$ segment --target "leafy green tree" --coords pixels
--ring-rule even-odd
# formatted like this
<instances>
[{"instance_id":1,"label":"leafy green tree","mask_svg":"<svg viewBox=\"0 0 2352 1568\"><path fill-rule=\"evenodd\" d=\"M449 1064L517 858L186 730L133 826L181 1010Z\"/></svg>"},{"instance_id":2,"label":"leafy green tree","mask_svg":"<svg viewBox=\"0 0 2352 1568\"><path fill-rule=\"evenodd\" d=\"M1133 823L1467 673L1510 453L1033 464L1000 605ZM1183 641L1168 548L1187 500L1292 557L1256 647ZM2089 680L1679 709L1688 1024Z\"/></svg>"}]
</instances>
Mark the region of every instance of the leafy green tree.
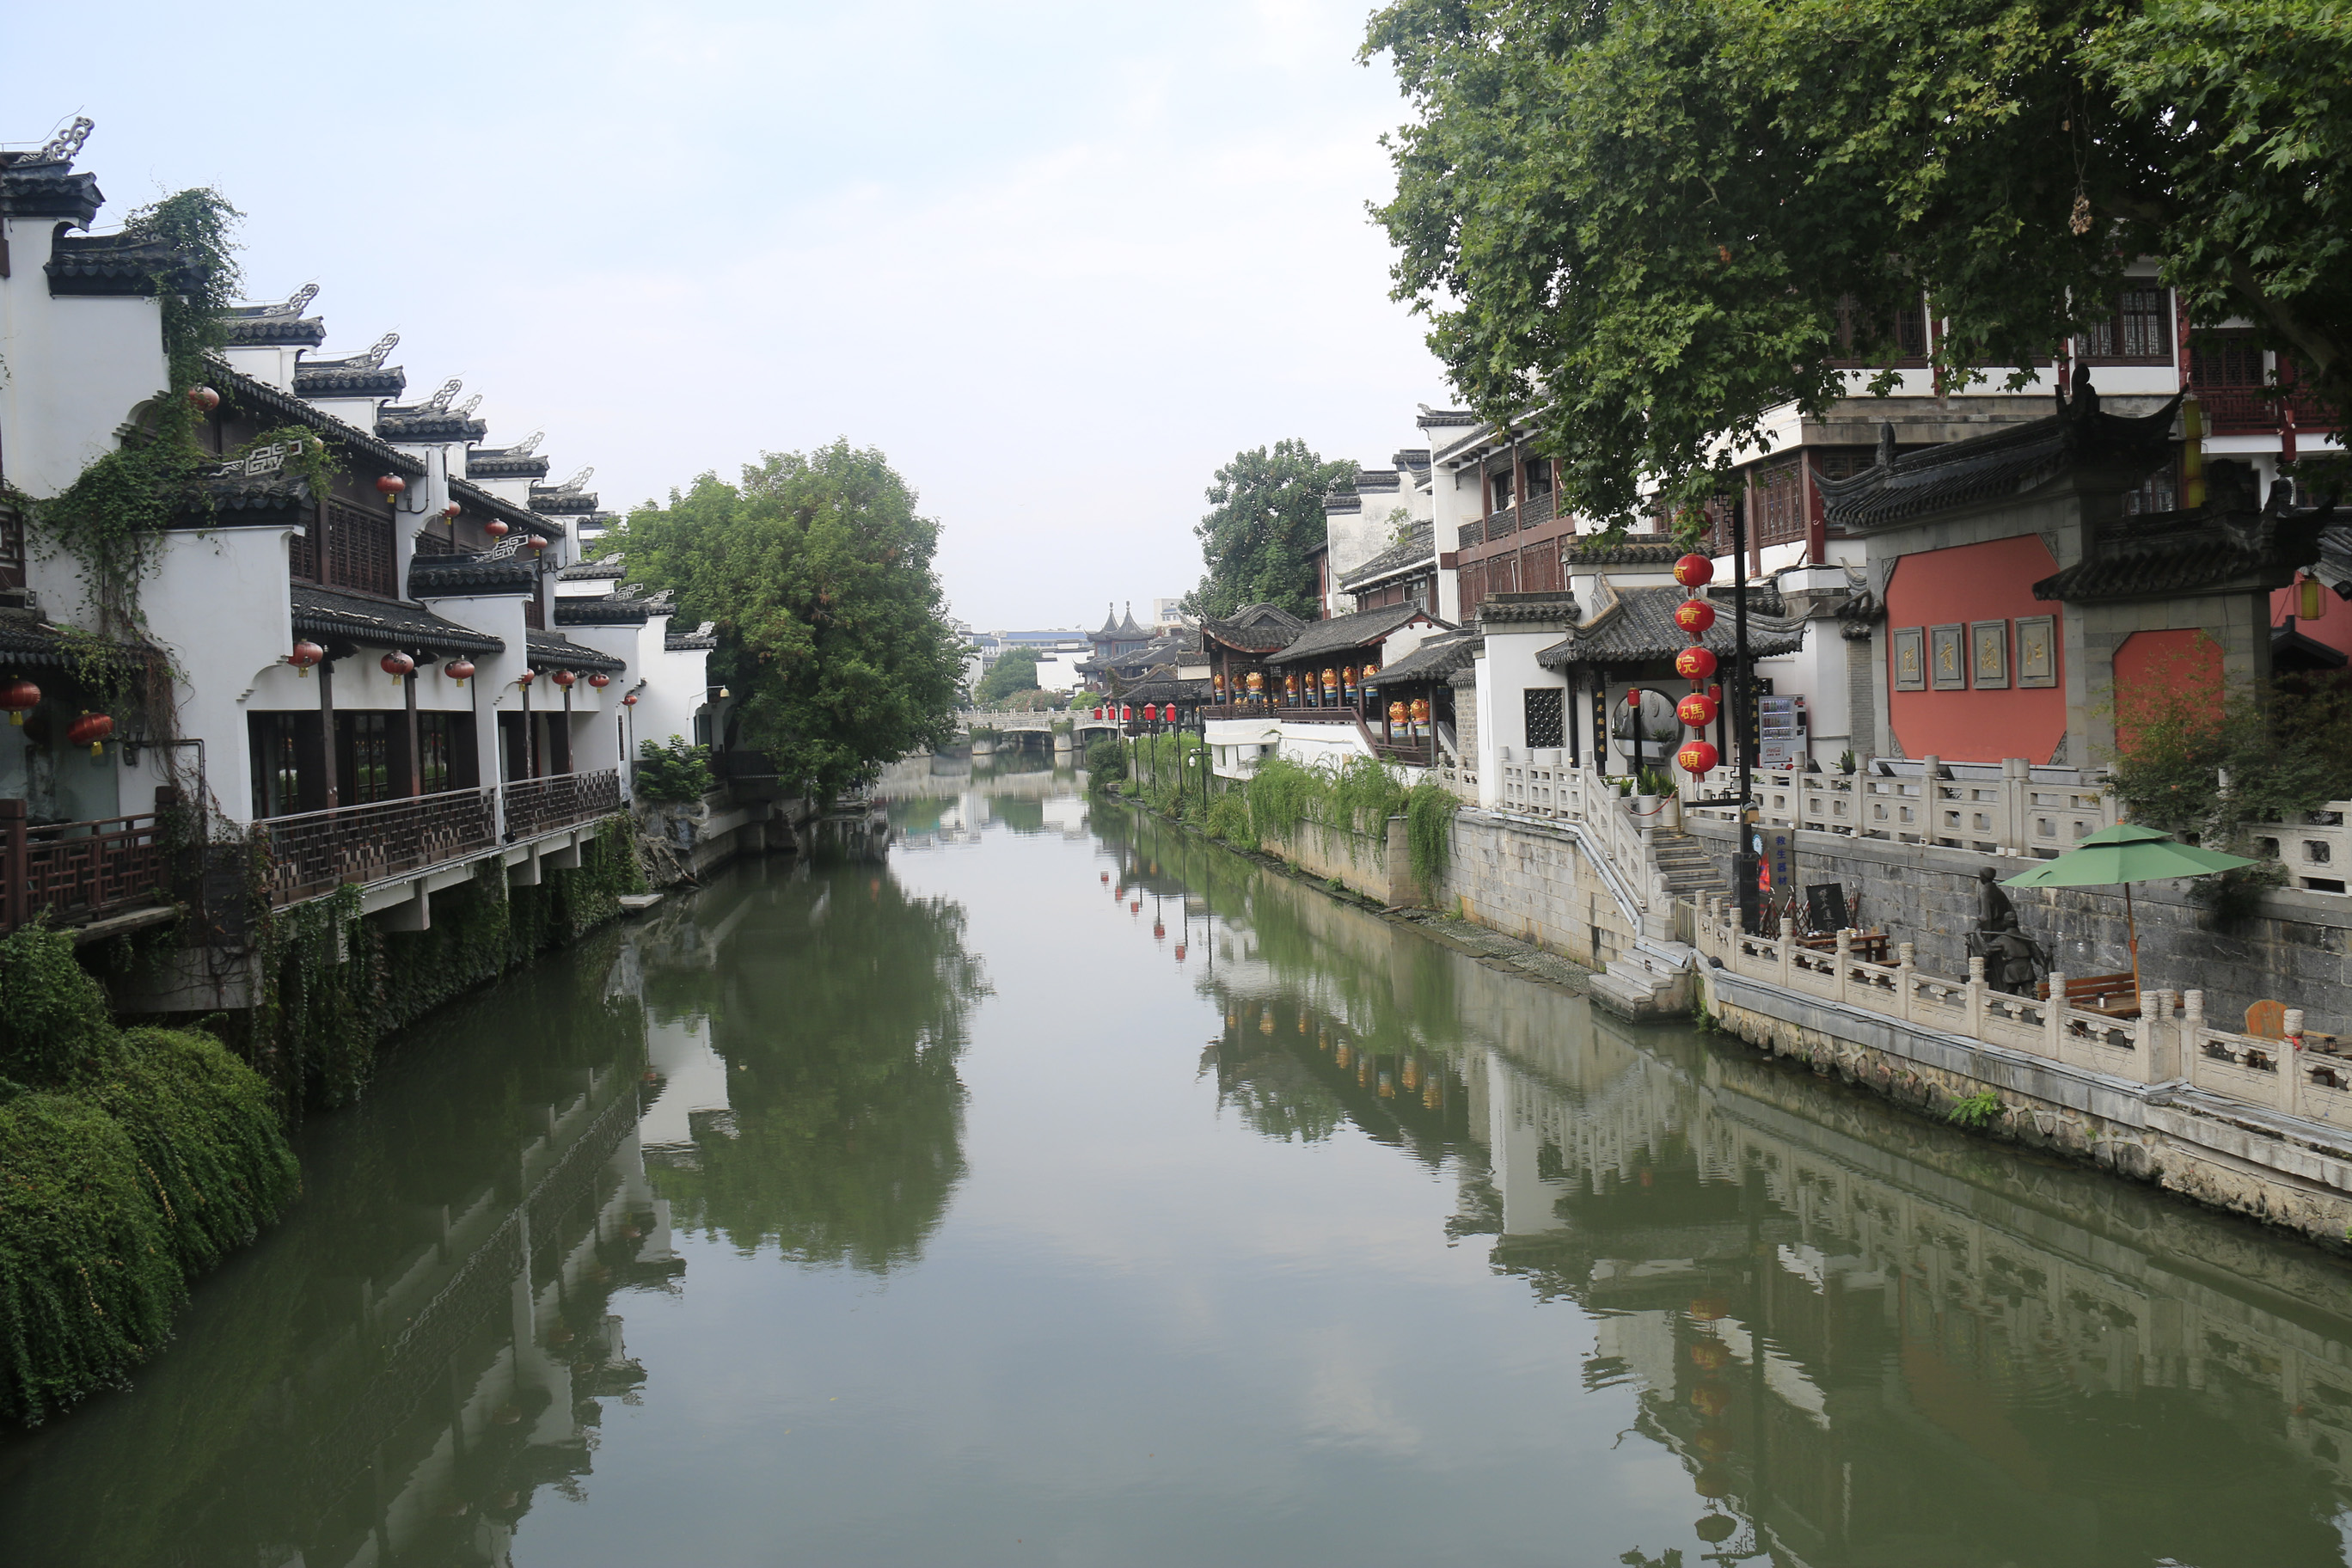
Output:
<instances>
[{"instance_id":1,"label":"leafy green tree","mask_svg":"<svg viewBox=\"0 0 2352 1568\"><path fill-rule=\"evenodd\" d=\"M1310 619L1320 616L1320 604L1307 553L1327 540L1323 499L1356 471L1349 462L1325 462L1300 439L1284 439L1268 447L1242 452L1217 471L1205 494L1212 507L1193 530L1202 542L1207 570L1199 586L1182 600L1186 611L1222 617L1246 604L1264 601Z\"/></svg>"},{"instance_id":2,"label":"leafy green tree","mask_svg":"<svg viewBox=\"0 0 2352 1568\"><path fill-rule=\"evenodd\" d=\"M1039 689L1035 650L1024 647L1012 649L1001 655L982 678L974 690L975 704L983 708L990 707L1016 691Z\"/></svg>"},{"instance_id":3,"label":"leafy green tree","mask_svg":"<svg viewBox=\"0 0 2352 1568\"><path fill-rule=\"evenodd\" d=\"M631 576L653 588L675 589L683 617L716 621L720 637L711 673L739 693L727 740L771 755L782 776L829 795L898 757L949 740L962 681L963 646L945 619L942 592L932 566L940 526L915 513L916 493L878 452L838 442L812 453L766 453L731 485L707 472L664 505L641 505L604 545L625 555Z\"/></svg>"},{"instance_id":4,"label":"leafy green tree","mask_svg":"<svg viewBox=\"0 0 2352 1568\"><path fill-rule=\"evenodd\" d=\"M1896 313L1927 306L1951 326L1932 346L1947 385L1966 385L1981 366L2046 365L2065 333L2107 313L2128 261L2157 256L2200 321L2250 317L2338 404L2352 403L2352 269L2346 267L2352 130L2337 85L2352 78L2352 32L2333 0L1392 0L1370 23L1364 52L1391 54L1415 116L1390 142L1398 189L1378 214L1400 249L1395 294L1432 318L1431 344L1476 407L1494 415L1540 405L1564 504L1612 521L1631 515L1645 471L1692 496L1759 434L1763 411L1790 401L1816 413L1843 392L1837 357L1891 364Z\"/></svg>"}]
</instances>

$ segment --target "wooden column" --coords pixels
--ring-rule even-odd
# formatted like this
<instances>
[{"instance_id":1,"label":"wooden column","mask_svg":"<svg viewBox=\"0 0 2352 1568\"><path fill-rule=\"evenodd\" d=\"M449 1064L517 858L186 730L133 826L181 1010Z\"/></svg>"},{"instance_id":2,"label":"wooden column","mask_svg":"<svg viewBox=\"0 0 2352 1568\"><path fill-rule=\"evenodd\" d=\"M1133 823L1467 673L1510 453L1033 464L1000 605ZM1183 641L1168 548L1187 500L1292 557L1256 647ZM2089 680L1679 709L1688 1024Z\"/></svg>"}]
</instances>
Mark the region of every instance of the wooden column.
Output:
<instances>
[{"instance_id":1,"label":"wooden column","mask_svg":"<svg viewBox=\"0 0 2352 1568\"><path fill-rule=\"evenodd\" d=\"M407 796L414 798L422 795L421 738L416 699L417 673L413 671L404 678L407 759Z\"/></svg>"},{"instance_id":2,"label":"wooden column","mask_svg":"<svg viewBox=\"0 0 2352 1568\"><path fill-rule=\"evenodd\" d=\"M334 659L331 656L320 660L317 671L320 683L320 708L321 740L321 775L326 807L331 810L340 805L335 715L332 689Z\"/></svg>"}]
</instances>

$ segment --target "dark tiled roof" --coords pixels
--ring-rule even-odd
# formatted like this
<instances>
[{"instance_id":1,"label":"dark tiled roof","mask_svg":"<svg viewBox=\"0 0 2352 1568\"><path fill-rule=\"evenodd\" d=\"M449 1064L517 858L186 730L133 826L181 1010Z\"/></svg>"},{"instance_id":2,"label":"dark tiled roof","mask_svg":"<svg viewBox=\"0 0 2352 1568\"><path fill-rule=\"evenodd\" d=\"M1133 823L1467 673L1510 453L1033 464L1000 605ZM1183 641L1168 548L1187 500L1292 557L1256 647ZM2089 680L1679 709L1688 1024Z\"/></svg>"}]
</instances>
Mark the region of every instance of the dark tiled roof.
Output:
<instances>
[{"instance_id":1,"label":"dark tiled roof","mask_svg":"<svg viewBox=\"0 0 2352 1568\"><path fill-rule=\"evenodd\" d=\"M1892 426L1883 426L1880 461L1846 479L1819 480L1829 523L1860 531L1884 527L1948 510L2022 497L2077 468L2103 469L2112 489L2129 489L2167 458L2177 397L2148 416L2127 417L2104 413L2084 388L2053 416L1964 440L1893 456Z\"/></svg>"},{"instance_id":2,"label":"dark tiled roof","mask_svg":"<svg viewBox=\"0 0 2352 1568\"><path fill-rule=\"evenodd\" d=\"M1322 502L1327 514L1354 512L1361 512L1363 506L1363 496L1351 491L1338 491L1327 495Z\"/></svg>"},{"instance_id":3,"label":"dark tiled roof","mask_svg":"<svg viewBox=\"0 0 2352 1568\"><path fill-rule=\"evenodd\" d=\"M566 516L592 514L597 510L598 499L593 492L563 492L533 487L530 499L530 509L540 514Z\"/></svg>"},{"instance_id":4,"label":"dark tiled roof","mask_svg":"<svg viewBox=\"0 0 2352 1568\"><path fill-rule=\"evenodd\" d=\"M1629 538L1612 546L1597 543L1576 544L1564 552L1563 561L1567 568L1609 566L1669 569L1688 551L1672 541L1657 542Z\"/></svg>"},{"instance_id":5,"label":"dark tiled roof","mask_svg":"<svg viewBox=\"0 0 2352 1568\"><path fill-rule=\"evenodd\" d=\"M1837 610L1836 616L1841 625L1841 637L1849 641L1868 641L1873 635L1872 626L1885 618L1885 609L1883 601L1874 593L1864 587L1857 591Z\"/></svg>"},{"instance_id":6,"label":"dark tiled roof","mask_svg":"<svg viewBox=\"0 0 2352 1568\"><path fill-rule=\"evenodd\" d=\"M0 605L0 668L26 665L55 666L64 664L64 644L58 630L30 610Z\"/></svg>"},{"instance_id":7,"label":"dark tiled roof","mask_svg":"<svg viewBox=\"0 0 2352 1568\"><path fill-rule=\"evenodd\" d=\"M1470 667L1485 638L1476 633L1462 632L1430 639L1411 653L1379 669L1368 684L1377 687L1414 682L1441 680L1457 670Z\"/></svg>"},{"instance_id":8,"label":"dark tiled roof","mask_svg":"<svg viewBox=\"0 0 2352 1568\"><path fill-rule=\"evenodd\" d=\"M715 623L706 621L700 624L695 631L688 633L670 633L665 637L666 651L679 651L717 648L718 639L715 631Z\"/></svg>"},{"instance_id":9,"label":"dark tiled roof","mask_svg":"<svg viewBox=\"0 0 2352 1568\"><path fill-rule=\"evenodd\" d=\"M1419 426L1424 428L1442 426L1470 426L1484 423L1483 419L1475 413L1466 410L1432 409L1423 407L1416 422Z\"/></svg>"},{"instance_id":10,"label":"dark tiled roof","mask_svg":"<svg viewBox=\"0 0 2352 1568\"><path fill-rule=\"evenodd\" d=\"M1174 702L1180 704L1206 704L1213 700L1212 683L1208 679L1179 679L1169 677L1143 680L1126 688L1120 692L1119 700L1137 707L1147 703Z\"/></svg>"},{"instance_id":11,"label":"dark tiled roof","mask_svg":"<svg viewBox=\"0 0 2352 1568\"><path fill-rule=\"evenodd\" d=\"M620 673L628 668L625 660L587 648L555 632L531 631L526 635L526 655L533 666L550 666L579 671Z\"/></svg>"},{"instance_id":12,"label":"dark tiled roof","mask_svg":"<svg viewBox=\"0 0 2352 1568\"><path fill-rule=\"evenodd\" d=\"M182 512L179 521L200 527L226 527L308 524L314 498L307 479L300 475L281 471L257 475L215 472L203 479L197 502Z\"/></svg>"},{"instance_id":13,"label":"dark tiled roof","mask_svg":"<svg viewBox=\"0 0 2352 1568\"><path fill-rule=\"evenodd\" d=\"M1359 469L1353 478L1353 488L1359 492L1383 491L1401 491L1403 475L1394 467L1379 469Z\"/></svg>"},{"instance_id":14,"label":"dark tiled roof","mask_svg":"<svg viewBox=\"0 0 2352 1568\"><path fill-rule=\"evenodd\" d=\"M562 529L525 508L506 500L467 481L452 477L449 482L450 494L468 510L498 517L507 521L511 527L551 539L562 538Z\"/></svg>"},{"instance_id":15,"label":"dark tiled roof","mask_svg":"<svg viewBox=\"0 0 2352 1568\"><path fill-rule=\"evenodd\" d=\"M1434 619L1417 605L1397 605L1308 623L1297 638L1267 659L1268 664L1282 665L1310 660L1374 644L1417 617Z\"/></svg>"},{"instance_id":16,"label":"dark tiled roof","mask_svg":"<svg viewBox=\"0 0 2352 1568\"><path fill-rule=\"evenodd\" d=\"M1202 622L1202 634L1236 649L1248 652L1267 652L1286 647L1308 624L1290 613L1267 602L1255 602L1239 608L1231 616L1221 619L1204 616Z\"/></svg>"},{"instance_id":17,"label":"dark tiled roof","mask_svg":"<svg viewBox=\"0 0 2352 1568\"><path fill-rule=\"evenodd\" d=\"M492 478L543 478L550 469L550 458L537 453L518 454L507 449L474 448L467 453L467 478L471 479Z\"/></svg>"},{"instance_id":18,"label":"dark tiled roof","mask_svg":"<svg viewBox=\"0 0 2352 1568\"><path fill-rule=\"evenodd\" d=\"M391 441L425 442L479 441L487 435L487 422L452 409L427 405L405 406L388 405L379 409L376 434Z\"/></svg>"},{"instance_id":19,"label":"dark tiled roof","mask_svg":"<svg viewBox=\"0 0 2352 1568\"><path fill-rule=\"evenodd\" d=\"M1430 468L1433 460L1432 449L1427 448L1411 448L1399 450L1392 455L1391 461L1400 470L1409 470L1417 474Z\"/></svg>"},{"instance_id":20,"label":"dark tiled roof","mask_svg":"<svg viewBox=\"0 0 2352 1568\"><path fill-rule=\"evenodd\" d=\"M1688 636L1673 621L1673 611L1688 595L1684 588L1663 586L1616 590L1612 602L1591 623L1538 653L1538 662L1549 669L1584 665L1625 665L1670 659L1692 643ZM1803 623L1751 612L1748 617L1748 648L1752 658L1797 652L1802 645ZM1721 659L1734 653L1735 618L1727 607L1718 604L1716 622L1700 641Z\"/></svg>"},{"instance_id":21,"label":"dark tiled roof","mask_svg":"<svg viewBox=\"0 0 2352 1568\"><path fill-rule=\"evenodd\" d=\"M577 563L561 569L558 575L563 581L618 580L625 574L626 568L619 557L609 557L597 561Z\"/></svg>"},{"instance_id":22,"label":"dark tiled roof","mask_svg":"<svg viewBox=\"0 0 2352 1568\"><path fill-rule=\"evenodd\" d=\"M1350 592L1397 572L1434 567L1434 533L1432 522L1414 523L1404 538L1340 578L1339 587Z\"/></svg>"},{"instance_id":23,"label":"dark tiled roof","mask_svg":"<svg viewBox=\"0 0 2352 1568\"><path fill-rule=\"evenodd\" d=\"M0 216L66 219L85 226L94 220L104 201L92 174L73 173L69 160L47 158L38 153L0 154Z\"/></svg>"},{"instance_id":24,"label":"dark tiled roof","mask_svg":"<svg viewBox=\"0 0 2352 1568\"><path fill-rule=\"evenodd\" d=\"M1478 619L1484 625L1507 625L1548 622L1574 622L1581 614L1573 595L1564 591L1492 595L1478 606Z\"/></svg>"},{"instance_id":25,"label":"dark tiled roof","mask_svg":"<svg viewBox=\"0 0 2352 1568\"><path fill-rule=\"evenodd\" d=\"M555 621L558 626L588 626L644 625L650 619L654 608L648 601L585 596L570 598L560 598L555 601Z\"/></svg>"},{"instance_id":26,"label":"dark tiled roof","mask_svg":"<svg viewBox=\"0 0 2352 1568\"><path fill-rule=\"evenodd\" d=\"M297 583L289 591L293 631L305 635L340 637L368 645L440 653L500 652L506 646L500 637L459 626L412 603L372 599Z\"/></svg>"},{"instance_id":27,"label":"dark tiled roof","mask_svg":"<svg viewBox=\"0 0 2352 1568\"><path fill-rule=\"evenodd\" d=\"M471 554L433 555L417 554L411 559L408 585L410 595L416 599L468 596L499 596L535 592L538 574L535 563L512 554L500 557Z\"/></svg>"},{"instance_id":28,"label":"dark tiled roof","mask_svg":"<svg viewBox=\"0 0 2352 1568\"><path fill-rule=\"evenodd\" d=\"M326 413L310 406L301 396L289 395L268 384L236 371L216 358L211 361L208 373L222 395L244 405L313 429L331 441L363 455L383 468L413 479L425 476L425 463Z\"/></svg>"},{"instance_id":29,"label":"dark tiled roof","mask_svg":"<svg viewBox=\"0 0 2352 1568\"><path fill-rule=\"evenodd\" d=\"M51 294L58 296L113 296L153 294L159 278L172 292L191 292L202 286L203 274L193 259L165 240L126 233L102 236L64 235L53 241L51 259L46 265Z\"/></svg>"},{"instance_id":30,"label":"dark tiled roof","mask_svg":"<svg viewBox=\"0 0 2352 1568\"><path fill-rule=\"evenodd\" d=\"M295 392L305 397L396 397L404 392L406 384L404 367L332 364L298 365L294 376Z\"/></svg>"},{"instance_id":31,"label":"dark tiled roof","mask_svg":"<svg viewBox=\"0 0 2352 1568\"><path fill-rule=\"evenodd\" d=\"M2101 528L2092 557L2033 584L2037 600L2071 602L2115 598L2162 597L2231 587L2273 589L2287 584L2296 568L2319 563L2324 555L2322 533L2332 515L2327 511L2221 511L2209 509L2124 518Z\"/></svg>"},{"instance_id":32,"label":"dark tiled roof","mask_svg":"<svg viewBox=\"0 0 2352 1568\"><path fill-rule=\"evenodd\" d=\"M224 312L223 323L228 343L246 345L298 345L315 348L326 339L324 321L301 314L319 291L315 284L309 284L285 300L268 304L235 306Z\"/></svg>"}]
</instances>

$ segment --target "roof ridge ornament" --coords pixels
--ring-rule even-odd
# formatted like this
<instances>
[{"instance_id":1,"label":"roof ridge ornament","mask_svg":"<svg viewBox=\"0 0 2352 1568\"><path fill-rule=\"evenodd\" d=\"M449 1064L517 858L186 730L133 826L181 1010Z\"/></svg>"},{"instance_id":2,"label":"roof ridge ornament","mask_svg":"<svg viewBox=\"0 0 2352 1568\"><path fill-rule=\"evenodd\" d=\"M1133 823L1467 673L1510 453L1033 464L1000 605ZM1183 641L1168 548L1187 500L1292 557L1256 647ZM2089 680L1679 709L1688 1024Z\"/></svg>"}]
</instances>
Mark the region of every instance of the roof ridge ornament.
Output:
<instances>
[{"instance_id":1,"label":"roof ridge ornament","mask_svg":"<svg viewBox=\"0 0 2352 1568\"><path fill-rule=\"evenodd\" d=\"M455 395L462 387L462 378L449 377L428 399L415 408L418 413L446 413Z\"/></svg>"},{"instance_id":2,"label":"roof ridge ornament","mask_svg":"<svg viewBox=\"0 0 2352 1568\"><path fill-rule=\"evenodd\" d=\"M262 307L257 314L262 319L298 318L320 292L320 285L310 281L299 288L285 300Z\"/></svg>"},{"instance_id":3,"label":"roof ridge ornament","mask_svg":"<svg viewBox=\"0 0 2352 1568\"><path fill-rule=\"evenodd\" d=\"M583 490L595 472L593 466L584 466L575 473L551 489L558 493L575 494Z\"/></svg>"},{"instance_id":4,"label":"roof ridge ornament","mask_svg":"<svg viewBox=\"0 0 2352 1568\"><path fill-rule=\"evenodd\" d=\"M479 562L495 562L513 558L521 547L524 537L519 533L511 533L498 540L476 558Z\"/></svg>"},{"instance_id":5,"label":"roof ridge ornament","mask_svg":"<svg viewBox=\"0 0 2352 1568\"><path fill-rule=\"evenodd\" d=\"M482 395L477 394L467 398L465 403L457 406L455 411L458 416L470 418L482 401Z\"/></svg>"},{"instance_id":6,"label":"roof ridge ornament","mask_svg":"<svg viewBox=\"0 0 2352 1568\"><path fill-rule=\"evenodd\" d=\"M87 115L77 115L68 125L44 145L39 155L41 161L70 163L78 156L94 127L94 121Z\"/></svg>"},{"instance_id":7,"label":"roof ridge ornament","mask_svg":"<svg viewBox=\"0 0 2352 1568\"><path fill-rule=\"evenodd\" d=\"M367 350L361 353L321 363L320 369L331 365L337 368L374 370L382 367L392 351L401 341L398 331L387 331Z\"/></svg>"},{"instance_id":8,"label":"roof ridge ornament","mask_svg":"<svg viewBox=\"0 0 2352 1568\"><path fill-rule=\"evenodd\" d=\"M544 429L535 429L521 440L505 448L505 455L510 458L526 458L533 455L545 435Z\"/></svg>"}]
</instances>

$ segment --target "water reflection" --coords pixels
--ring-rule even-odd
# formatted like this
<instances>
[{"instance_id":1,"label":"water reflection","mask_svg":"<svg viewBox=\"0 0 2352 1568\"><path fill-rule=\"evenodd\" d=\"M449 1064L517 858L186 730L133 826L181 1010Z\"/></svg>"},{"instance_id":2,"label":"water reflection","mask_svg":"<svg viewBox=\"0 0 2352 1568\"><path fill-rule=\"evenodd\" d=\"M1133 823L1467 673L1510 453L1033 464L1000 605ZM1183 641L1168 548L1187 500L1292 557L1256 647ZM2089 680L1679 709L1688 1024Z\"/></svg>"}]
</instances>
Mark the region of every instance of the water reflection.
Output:
<instances>
[{"instance_id":1,"label":"water reflection","mask_svg":"<svg viewBox=\"0 0 2352 1568\"><path fill-rule=\"evenodd\" d=\"M990 826L1002 826L1018 835L1055 834L1071 839L1084 838L1089 815L1076 773L1039 752L1009 752L992 758L971 759L941 755L915 757L891 766L877 782L873 794L898 836L912 847L973 842Z\"/></svg>"},{"instance_id":2,"label":"water reflection","mask_svg":"<svg viewBox=\"0 0 2352 1568\"><path fill-rule=\"evenodd\" d=\"M1687 1545L1706 1561L1902 1564L2336 1563L2352 1468L2352 1331L2341 1265L2316 1253L2068 1165L2014 1155L1738 1048L1713 1048L1680 1032L1623 1030L1586 1007L1276 878L1241 878L1183 838L1142 824L1121 847L1130 880L1178 891L1197 884L1221 911L1218 970L1201 982L1224 1009L1225 1033L1210 1052L1223 1101L1269 1138L1323 1139L1344 1121L1424 1163L1449 1163L1460 1184L1454 1235L1487 1237L1494 1269L1598 1319L1586 1387L1637 1389L1640 1434L1676 1454L1690 1479L1695 1541L1633 1542L1624 1563L1654 1563Z\"/></svg>"}]
</instances>

